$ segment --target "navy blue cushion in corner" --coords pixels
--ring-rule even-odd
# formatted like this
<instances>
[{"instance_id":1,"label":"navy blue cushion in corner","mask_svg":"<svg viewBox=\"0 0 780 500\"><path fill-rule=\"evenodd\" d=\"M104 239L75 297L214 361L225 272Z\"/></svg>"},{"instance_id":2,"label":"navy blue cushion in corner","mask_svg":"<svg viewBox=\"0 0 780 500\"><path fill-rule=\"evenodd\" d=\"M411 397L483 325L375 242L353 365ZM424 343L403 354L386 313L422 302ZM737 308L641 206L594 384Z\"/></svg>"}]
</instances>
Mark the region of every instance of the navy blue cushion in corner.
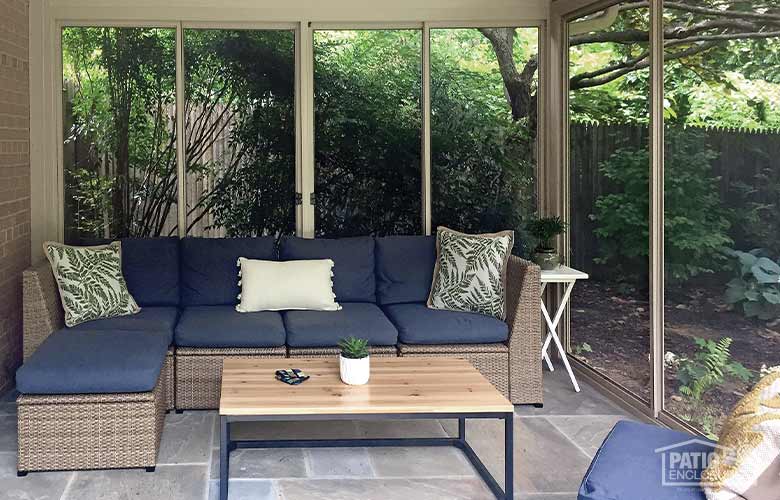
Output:
<instances>
[{"instance_id":1,"label":"navy blue cushion in corner","mask_svg":"<svg viewBox=\"0 0 780 500\"><path fill-rule=\"evenodd\" d=\"M695 486L688 487L684 486L664 485L662 468L664 452L690 452L696 454L713 452L713 445L711 441L685 433L662 428L652 425L627 421L620 421L614 427L597 452L581 484L578 495L579 500L706 500L702 490ZM700 474L702 467L698 467L693 473Z\"/></svg>"},{"instance_id":2,"label":"navy blue cushion in corner","mask_svg":"<svg viewBox=\"0 0 780 500\"><path fill-rule=\"evenodd\" d=\"M179 313L177 307L143 307L140 312L134 314L94 320L79 324L66 329L70 331L115 331L119 330L130 331L152 331L166 334L170 344L173 340L173 334Z\"/></svg>"},{"instance_id":3,"label":"navy blue cushion in corner","mask_svg":"<svg viewBox=\"0 0 780 500\"><path fill-rule=\"evenodd\" d=\"M182 306L207 305L228 305L237 303L239 294L237 261L239 257L264 260L276 260L275 238L271 237L233 238L188 238L181 239L181 302Z\"/></svg>"},{"instance_id":4,"label":"navy blue cushion in corner","mask_svg":"<svg viewBox=\"0 0 780 500\"><path fill-rule=\"evenodd\" d=\"M179 280L179 239L175 237L169 238L126 238L121 240L122 248L122 262L123 274L127 283L129 291L140 306L178 306L180 298Z\"/></svg>"},{"instance_id":5,"label":"navy blue cushion in corner","mask_svg":"<svg viewBox=\"0 0 780 500\"><path fill-rule=\"evenodd\" d=\"M423 302L427 301L431 286L436 257L436 241L434 236L390 236L376 238L376 267L377 289L377 304L389 304Z\"/></svg>"},{"instance_id":6,"label":"navy blue cushion in corner","mask_svg":"<svg viewBox=\"0 0 780 500\"><path fill-rule=\"evenodd\" d=\"M61 330L50 335L16 373L17 389L23 394L90 394L147 392L153 389L159 377L169 345L168 335L156 332L116 331L81 331Z\"/></svg>"},{"instance_id":7,"label":"navy blue cushion in corner","mask_svg":"<svg viewBox=\"0 0 780 500\"><path fill-rule=\"evenodd\" d=\"M285 331L281 314L273 311L242 313L237 312L233 306L223 305L219 306L198 306L188 307L183 310L180 321L176 327L175 336L176 345L181 347L244 348L278 347L285 345Z\"/></svg>"},{"instance_id":8,"label":"navy blue cushion in corner","mask_svg":"<svg viewBox=\"0 0 780 500\"><path fill-rule=\"evenodd\" d=\"M506 341L508 337L508 325L504 322L493 317L474 313L430 309L424 304L398 304L383 306L384 311L399 331L399 342L407 344L453 344L494 343Z\"/></svg>"},{"instance_id":9,"label":"navy blue cushion in corner","mask_svg":"<svg viewBox=\"0 0 780 500\"><path fill-rule=\"evenodd\" d=\"M360 237L336 239L307 239L295 237L284 237L281 242L280 249L280 260L332 259L334 263L334 291L338 302L375 302L376 296L375 292L376 282L374 268L374 237Z\"/></svg>"},{"instance_id":10,"label":"navy blue cushion in corner","mask_svg":"<svg viewBox=\"0 0 780 500\"><path fill-rule=\"evenodd\" d=\"M283 313L285 326L287 333L287 344L292 347L335 347L342 338L352 336L364 338L372 345L381 346L396 345L398 336L397 331L378 306L370 303L341 303L342 309L338 311L287 311Z\"/></svg>"}]
</instances>

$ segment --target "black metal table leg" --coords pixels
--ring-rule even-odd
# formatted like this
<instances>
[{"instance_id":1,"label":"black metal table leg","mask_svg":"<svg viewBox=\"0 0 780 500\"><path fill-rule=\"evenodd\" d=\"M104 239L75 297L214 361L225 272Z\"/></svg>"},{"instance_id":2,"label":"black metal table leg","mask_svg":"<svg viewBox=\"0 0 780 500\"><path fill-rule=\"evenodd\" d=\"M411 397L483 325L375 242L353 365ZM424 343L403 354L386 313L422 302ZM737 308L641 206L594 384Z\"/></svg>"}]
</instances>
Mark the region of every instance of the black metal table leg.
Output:
<instances>
[{"instance_id":1,"label":"black metal table leg","mask_svg":"<svg viewBox=\"0 0 780 500\"><path fill-rule=\"evenodd\" d=\"M466 440L465 419L466 418L459 418L458 421L458 439L463 442L467 441Z\"/></svg>"},{"instance_id":2,"label":"black metal table leg","mask_svg":"<svg viewBox=\"0 0 780 500\"><path fill-rule=\"evenodd\" d=\"M504 489L506 500L513 499L514 468L513 463L513 412L508 412L504 418L505 426L505 482Z\"/></svg>"},{"instance_id":3,"label":"black metal table leg","mask_svg":"<svg viewBox=\"0 0 780 500\"><path fill-rule=\"evenodd\" d=\"M227 500L228 496L229 468L229 456L232 443L230 439L230 425L227 418L221 415L220 420L220 500Z\"/></svg>"}]
</instances>

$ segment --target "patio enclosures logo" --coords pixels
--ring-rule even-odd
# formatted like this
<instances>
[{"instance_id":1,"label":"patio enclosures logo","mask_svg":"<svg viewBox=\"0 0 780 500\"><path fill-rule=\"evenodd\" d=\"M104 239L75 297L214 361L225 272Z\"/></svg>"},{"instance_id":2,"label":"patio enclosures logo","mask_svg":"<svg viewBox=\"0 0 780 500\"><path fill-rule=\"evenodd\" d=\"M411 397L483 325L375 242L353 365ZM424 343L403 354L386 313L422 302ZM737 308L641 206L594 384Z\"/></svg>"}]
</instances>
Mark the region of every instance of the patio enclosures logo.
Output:
<instances>
[{"instance_id":1,"label":"patio enclosures logo","mask_svg":"<svg viewBox=\"0 0 780 500\"><path fill-rule=\"evenodd\" d=\"M736 454L731 448L725 447L704 439L691 439L682 442L655 449L655 453L659 455L661 460L661 480L663 486L676 487L703 487L709 485L702 482L702 474L713 460L717 452L719 459L733 462L736 458Z\"/></svg>"}]
</instances>

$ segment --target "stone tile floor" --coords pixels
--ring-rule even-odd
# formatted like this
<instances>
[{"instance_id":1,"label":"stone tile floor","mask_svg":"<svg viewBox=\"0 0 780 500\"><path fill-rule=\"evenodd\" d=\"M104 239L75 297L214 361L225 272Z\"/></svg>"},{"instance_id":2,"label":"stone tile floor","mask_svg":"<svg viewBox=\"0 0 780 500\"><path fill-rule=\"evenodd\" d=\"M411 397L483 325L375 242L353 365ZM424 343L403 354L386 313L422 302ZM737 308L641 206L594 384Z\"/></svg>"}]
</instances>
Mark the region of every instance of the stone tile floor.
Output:
<instances>
[{"instance_id":1,"label":"stone tile floor","mask_svg":"<svg viewBox=\"0 0 780 500\"><path fill-rule=\"evenodd\" d=\"M379 500L488 499L492 496L461 452L453 448L356 448L336 449L238 450L231 455L230 500L321 500ZM210 500L218 498L218 445L216 412L189 412L167 415L157 469L153 474L138 470L36 473L18 479L15 474L16 429L14 394L6 394L0 401L0 499L81 500ZM581 380L582 393L574 393L563 369L545 373L545 405L543 409L521 406L516 407L515 432L515 498L526 500L572 500L592 457L606 434L619 419L632 418ZM324 424L298 423L246 424L235 429L236 438L335 437L387 437L440 436L457 433L457 423L453 421L342 422ZM467 439L498 479L503 475L503 427L499 421L472 421L467 424Z\"/></svg>"}]
</instances>

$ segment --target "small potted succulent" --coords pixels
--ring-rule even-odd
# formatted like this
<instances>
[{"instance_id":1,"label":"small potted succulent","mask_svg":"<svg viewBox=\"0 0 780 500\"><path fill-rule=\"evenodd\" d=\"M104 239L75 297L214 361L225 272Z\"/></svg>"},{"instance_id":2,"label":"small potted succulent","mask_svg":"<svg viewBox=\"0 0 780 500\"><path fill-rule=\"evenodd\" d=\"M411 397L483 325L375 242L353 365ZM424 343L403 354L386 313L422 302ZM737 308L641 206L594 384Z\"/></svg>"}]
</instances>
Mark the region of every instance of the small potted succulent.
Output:
<instances>
[{"instance_id":1,"label":"small potted succulent","mask_svg":"<svg viewBox=\"0 0 780 500\"><path fill-rule=\"evenodd\" d=\"M557 268L560 264L560 257L553 244L552 240L557 236L564 233L566 229L566 223L558 216L533 219L528 225L528 231L537 241L537 245L534 251L533 261L544 270L549 270Z\"/></svg>"},{"instance_id":2,"label":"small potted succulent","mask_svg":"<svg viewBox=\"0 0 780 500\"><path fill-rule=\"evenodd\" d=\"M339 341L340 352L340 375L341 379L345 384L352 385L362 385L368 383L370 372L370 361L367 340L350 336Z\"/></svg>"}]
</instances>

